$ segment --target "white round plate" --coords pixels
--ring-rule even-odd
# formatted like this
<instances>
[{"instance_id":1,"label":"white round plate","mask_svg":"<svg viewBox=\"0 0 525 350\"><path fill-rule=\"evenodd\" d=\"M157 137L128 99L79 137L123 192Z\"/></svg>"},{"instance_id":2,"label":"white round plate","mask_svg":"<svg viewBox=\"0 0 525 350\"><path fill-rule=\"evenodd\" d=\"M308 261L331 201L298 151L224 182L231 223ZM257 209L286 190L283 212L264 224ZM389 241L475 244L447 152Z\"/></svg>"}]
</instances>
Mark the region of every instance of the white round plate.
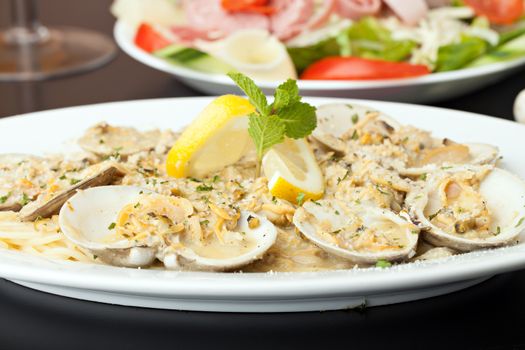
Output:
<instances>
[{"instance_id":1,"label":"white round plate","mask_svg":"<svg viewBox=\"0 0 525 350\"><path fill-rule=\"evenodd\" d=\"M447 99L471 92L498 81L518 70L525 65L525 57L506 62L501 62L479 67L432 74L423 77L404 79L365 81L298 81L302 95L309 96L343 97L418 103L438 101ZM135 45L133 41L135 30L121 21L117 21L114 28L114 36L121 49L134 59L148 66L172 75L181 81L199 91L212 95L220 95L228 93L238 93L239 91L229 78L224 75L204 73L169 63L142 50ZM258 81L257 84L268 94L272 94L279 82L270 82Z\"/></svg>"},{"instance_id":2,"label":"white round plate","mask_svg":"<svg viewBox=\"0 0 525 350\"><path fill-rule=\"evenodd\" d=\"M525 268L525 242L515 246L460 255L438 261L404 264L385 269L372 268L310 273L213 273L136 269L49 260L12 251L0 250L0 276L36 289L76 298L116 304L172 309L238 312L281 312L326 310L357 307L365 303L370 306L381 305L419 299L446 293L470 286L495 274ZM143 129L158 128L177 129L189 123L205 105L212 100L208 97L181 98L120 102L53 110L0 119L0 153L42 153L72 151L76 148L74 142L89 126L101 121ZM525 125L464 112L420 106L386 102L343 100L347 103L361 103L383 111L402 122L433 131L437 135L464 142L488 142L499 146L504 157L503 166L521 176L525 176L525 157L521 154L525 148ZM305 98L309 102L317 105L338 100L325 98Z\"/></svg>"}]
</instances>

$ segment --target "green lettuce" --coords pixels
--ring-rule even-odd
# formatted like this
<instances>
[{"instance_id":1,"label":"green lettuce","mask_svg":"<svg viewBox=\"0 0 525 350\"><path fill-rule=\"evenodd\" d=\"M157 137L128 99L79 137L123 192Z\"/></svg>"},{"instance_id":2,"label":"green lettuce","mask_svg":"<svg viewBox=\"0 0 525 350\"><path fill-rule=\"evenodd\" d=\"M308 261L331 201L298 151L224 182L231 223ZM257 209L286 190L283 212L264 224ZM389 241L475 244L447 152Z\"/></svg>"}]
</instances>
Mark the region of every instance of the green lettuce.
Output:
<instances>
[{"instance_id":1,"label":"green lettuce","mask_svg":"<svg viewBox=\"0 0 525 350\"><path fill-rule=\"evenodd\" d=\"M488 43L482 39L477 37L464 36L459 43L446 45L439 48L435 71L440 72L455 70L463 67L482 55L486 53L489 47Z\"/></svg>"},{"instance_id":2,"label":"green lettuce","mask_svg":"<svg viewBox=\"0 0 525 350\"><path fill-rule=\"evenodd\" d=\"M394 40L389 30L383 26L374 17L365 17L342 31L337 35L310 46L288 48L288 51L297 70L301 72L307 67L316 61L329 56L351 56L392 61L402 61L409 57L416 44L408 40Z\"/></svg>"}]
</instances>

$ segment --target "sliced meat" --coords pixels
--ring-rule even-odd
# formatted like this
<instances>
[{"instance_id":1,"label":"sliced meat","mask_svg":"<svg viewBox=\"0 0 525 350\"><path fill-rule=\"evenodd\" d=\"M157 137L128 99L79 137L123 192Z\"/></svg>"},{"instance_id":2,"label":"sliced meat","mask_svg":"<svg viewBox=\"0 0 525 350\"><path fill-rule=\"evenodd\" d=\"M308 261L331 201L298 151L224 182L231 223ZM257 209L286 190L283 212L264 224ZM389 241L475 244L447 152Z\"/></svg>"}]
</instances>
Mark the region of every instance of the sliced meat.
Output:
<instances>
[{"instance_id":1,"label":"sliced meat","mask_svg":"<svg viewBox=\"0 0 525 350\"><path fill-rule=\"evenodd\" d=\"M177 43L189 46L192 46L195 40L203 40L208 41L216 39L210 35L211 33L191 27L187 26L173 26L169 29L174 36Z\"/></svg>"},{"instance_id":2,"label":"sliced meat","mask_svg":"<svg viewBox=\"0 0 525 350\"><path fill-rule=\"evenodd\" d=\"M218 32L218 35L226 36L238 30L247 29L256 29L269 30L270 26L270 22L269 17L261 14L247 13L229 13L222 8L221 4L221 0L184 0L183 3L186 19L189 26L200 31L205 31ZM215 33L210 35L215 36Z\"/></svg>"},{"instance_id":3,"label":"sliced meat","mask_svg":"<svg viewBox=\"0 0 525 350\"><path fill-rule=\"evenodd\" d=\"M380 11L381 7L381 0L337 0L336 10L340 16L354 20L357 20L365 16L374 15ZM407 3L410 1L404 0L399 1Z\"/></svg>"},{"instance_id":4,"label":"sliced meat","mask_svg":"<svg viewBox=\"0 0 525 350\"><path fill-rule=\"evenodd\" d=\"M282 40L287 40L299 34L311 24L309 22L314 12L315 5L314 0L273 0L271 4L275 9L276 13L270 17L270 22L271 32L278 38Z\"/></svg>"},{"instance_id":5,"label":"sliced meat","mask_svg":"<svg viewBox=\"0 0 525 350\"><path fill-rule=\"evenodd\" d=\"M336 0L322 0L317 6L315 10L313 15L308 22L308 29L314 29L318 28L322 26L329 20L331 15L335 10L336 4Z\"/></svg>"},{"instance_id":6,"label":"sliced meat","mask_svg":"<svg viewBox=\"0 0 525 350\"><path fill-rule=\"evenodd\" d=\"M446 6L450 6L452 4L452 0L426 0L426 2L429 8L434 8Z\"/></svg>"},{"instance_id":7,"label":"sliced meat","mask_svg":"<svg viewBox=\"0 0 525 350\"><path fill-rule=\"evenodd\" d=\"M427 1L423 0L414 0L410 1L404 0L384 0L385 4L405 23L409 25L414 25L418 23L421 19L425 17L428 11Z\"/></svg>"}]
</instances>

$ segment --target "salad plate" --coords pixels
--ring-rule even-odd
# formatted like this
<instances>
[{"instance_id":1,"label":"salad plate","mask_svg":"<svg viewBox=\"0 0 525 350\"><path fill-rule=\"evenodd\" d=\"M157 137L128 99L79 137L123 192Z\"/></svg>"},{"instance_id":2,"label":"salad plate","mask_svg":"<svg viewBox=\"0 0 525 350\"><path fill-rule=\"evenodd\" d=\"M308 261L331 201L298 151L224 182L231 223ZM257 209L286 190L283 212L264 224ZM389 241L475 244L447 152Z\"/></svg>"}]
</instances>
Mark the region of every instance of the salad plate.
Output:
<instances>
[{"instance_id":1,"label":"salad plate","mask_svg":"<svg viewBox=\"0 0 525 350\"><path fill-rule=\"evenodd\" d=\"M525 56L513 60L493 63L487 65L446 72L435 73L421 77L387 80L359 81L299 80L298 84L303 95L310 96L343 97L418 103L426 103L444 100L469 93L499 81L511 75L525 66ZM167 73L196 90L211 95L216 95L239 92L234 83L226 75L205 73L182 66L175 65L163 59L150 54L142 50L134 44L135 28L120 20L114 25L114 37L119 47L128 55L139 62L154 69ZM261 87L266 93L270 93L278 86L278 82L257 81L257 85Z\"/></svg>"},{"instance_id":2,"label":"salad plate","mask_svg":"<svg viewBox=\"0 0 525 350\"><path fill-rule=\"evenodd\" d=\"M284 312L328 310L383 305L420 299L452 292L474 285L496 274L517 270L525 267L525 245L522 232L521 243L507 247L473 252L430 261L420 261L384 268L376 267L324 272L232 273L193 272L129 268L53 260L4 249L0 249L0 276L28 287L55 294L81 299L114 304L169 309L230 312ZM68 108L27 114L0 120L1 153L19 153L42 154L70 151L77 147L73 141L81 136L86 128L98 122L105 121L114 125L134 127L138 129L165 128L176 130L188 124L213 99L207 97L197 98L178 98L122 102ZM525 174L525 160L519 151L525 148L525 126L510 122L465 112L397 103L373 101L323 98L305 98L306 102L316 105L335 102L356 103L383 111L401 122L432 131L439 136L446 136L462 142L489 142L498 146L503 157L501 166L523 178Z\"/></svg>"}]
</instances>

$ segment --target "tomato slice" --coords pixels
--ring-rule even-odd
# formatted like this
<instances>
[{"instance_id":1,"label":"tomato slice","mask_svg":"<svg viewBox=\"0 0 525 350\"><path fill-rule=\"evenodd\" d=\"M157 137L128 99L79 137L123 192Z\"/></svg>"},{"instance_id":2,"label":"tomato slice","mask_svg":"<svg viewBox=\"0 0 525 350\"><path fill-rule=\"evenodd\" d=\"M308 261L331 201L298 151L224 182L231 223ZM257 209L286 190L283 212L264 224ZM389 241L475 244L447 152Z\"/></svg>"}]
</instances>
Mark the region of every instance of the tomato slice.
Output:
<instances>
[{"instance_id":1,"label":"tomato slice","mask_svg":"<svg viewBox=\"0 0 525 350\"><path fill-rule=\"evenodd\" d=\"M221 4L224 9L229 12L252 12L259 13L267 15L275 13L275 8L269 5L269 0L221 0Z\"/></svg>"},{"instance_id":2,"label":"tomato slice","mask_svg":"<svg viewBox=\"0 0 525 350\"><path fill-rule=\"evenodd\" d=\"M464 0L465 4L472 8L475 12L478 15L487 17L491 23L500 24L509 24L513 22L523 15L525 10L523 0Z\"/></svg>"},{"instance_id":3,"label":"tomato slice","mask_svg":"<svg viewBox=\"0 0 525 350\"><path fill-rule=\"evenodd\" d=\"M166 39L159 33L150 25L143 22L139 27L136 34L134 42L137 46L146 51L150 53L163 48L171 44L171 42Z\"/></svg>"},{"instance_id":4,"label":"tomato slice","mask_svg":"<svg viewBox=\"0 0 525 350\"><path fill-rule=\"evenodd\" d=\"M388 61L367 59L355 57L329 57L320 60L307 67L301 76L301 79L310 80L367 80L390 79L414 77L426 75L431 73L427 66L410 64L405 62L392 62Z\"/></svg>"}]
</instances>

